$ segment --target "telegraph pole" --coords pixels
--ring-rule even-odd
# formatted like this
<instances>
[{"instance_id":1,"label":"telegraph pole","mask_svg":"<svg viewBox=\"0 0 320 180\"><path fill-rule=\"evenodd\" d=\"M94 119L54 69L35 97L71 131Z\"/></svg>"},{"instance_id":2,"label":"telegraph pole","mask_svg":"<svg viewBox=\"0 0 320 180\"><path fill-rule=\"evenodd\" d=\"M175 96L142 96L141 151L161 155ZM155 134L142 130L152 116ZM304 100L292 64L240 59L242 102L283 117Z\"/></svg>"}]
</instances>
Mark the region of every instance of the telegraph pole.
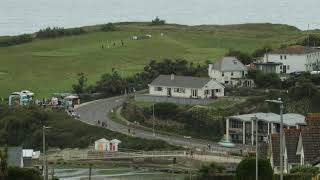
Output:
<instances>
[{"instance_id":1,"label":"telegraph pole","mask_svg":"<svg viewBox=\"0 0 320 180\"><path fill-rule=\"evenodd\" d=\"M92 172L92 164L89 164L89 180L91 180Z\"/></svg>"},{"instance_id":2,"label":"telegraph pole","mask_svg":"<svg viewBox=\"0 0 320 180\"><path fill-rule=\"evenodd\" d=\"M155 138L155 111L154 113L155 109L154 111L155 103L153 103L153 114L152 118L153 122L153 135Z\"/></svg>"}]
</instances>

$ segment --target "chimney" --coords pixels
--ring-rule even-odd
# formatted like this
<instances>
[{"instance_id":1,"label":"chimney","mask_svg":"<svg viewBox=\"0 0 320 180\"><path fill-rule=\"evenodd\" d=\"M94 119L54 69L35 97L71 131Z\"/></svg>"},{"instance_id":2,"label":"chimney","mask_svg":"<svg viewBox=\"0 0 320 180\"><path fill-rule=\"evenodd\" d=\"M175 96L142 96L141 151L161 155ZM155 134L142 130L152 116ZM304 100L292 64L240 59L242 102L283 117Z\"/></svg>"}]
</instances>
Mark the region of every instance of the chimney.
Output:
<instances>
[{"instance_id":1,"label":"chimney","mask_svg":"<svg viewBox=\"0 0 320 180\"><path fill-rule=\"evenodd\" d=\"M209 77L211 77L213 66L213 64L209 64L208 73Z\"/></svg>"},{"instance_id":2,"label":"chimney","mask_svg":"<svg viewBox=\"0 0 320 180\"><path fill-rule=\"evenodd\" d=\"M175 77L173 76L175 76L172 72L171 76L171 80L174 80Z\"/></svg>"}]
</instances>

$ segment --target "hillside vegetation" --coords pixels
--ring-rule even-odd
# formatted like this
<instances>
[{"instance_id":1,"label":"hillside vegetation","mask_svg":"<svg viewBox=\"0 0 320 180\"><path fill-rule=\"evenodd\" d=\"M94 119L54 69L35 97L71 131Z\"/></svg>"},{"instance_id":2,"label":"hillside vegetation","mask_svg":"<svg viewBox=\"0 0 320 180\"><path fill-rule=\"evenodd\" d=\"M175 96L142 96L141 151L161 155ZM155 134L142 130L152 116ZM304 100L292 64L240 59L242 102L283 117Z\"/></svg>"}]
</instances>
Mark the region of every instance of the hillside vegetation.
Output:
<instances>
[{"instance_id":1,"label":"hillside vegetation","mask_svg":"<svg viewBox=\"0 0 320 180\"><path fill-rule=\"evenodd\" d=\"M304 38L306 34L295 27L284 25L260 24L235 25L219 26L193 26L171 25L151 26L144 23L121 23L116 24L118 31L106 32L99 30L100 26L84 27L85 33L80 35L43 39L36 39L29 43L22 44L8 47L0 47L0 97L7 97L10 92L26 89L33 90L38 96L47 96L55 92L70 91L72 84L76 81L78 73L82 72L88 75L88 81L91 84L98 80L103 73L110 72L114 68L123 76L128 76L143 70L143 68L151 59L156 60L161 60L165 58L178 59L185 59L196 63L203 63L208 60L212 62L221 57L230 49L240 50L246 52L251 52L260 47L267 45L274 47L278 47L282 44L288 44ZM132 36L140 36L148 34L152 35L152 39L132 40ZM123 39L124 45L120 44ZM165 36L160 36L162 32Z\"/></svg>"}]
</instances>

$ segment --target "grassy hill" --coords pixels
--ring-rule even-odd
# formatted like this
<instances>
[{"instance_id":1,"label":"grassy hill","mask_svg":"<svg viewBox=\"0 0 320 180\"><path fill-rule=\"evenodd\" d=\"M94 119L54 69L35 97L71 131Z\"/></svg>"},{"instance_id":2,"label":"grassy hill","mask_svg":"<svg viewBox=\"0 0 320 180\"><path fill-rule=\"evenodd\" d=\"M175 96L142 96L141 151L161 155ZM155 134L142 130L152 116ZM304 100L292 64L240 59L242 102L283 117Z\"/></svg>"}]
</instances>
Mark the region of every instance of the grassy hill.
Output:
<instances>
[{"instance_id":1,"label":"grassy hill","mask_svg":"<svg viewBox=\"0 0 320 180\"><path fill-rule=\"evenodd\" d=\"M294 27L285 25L259 24L234 25L220 26L188 26L176 25L150 26L145 23L119 23L120 31L116 32L97 32L98 26L86 27L89 33L79 36L63 37L54 39L36 40L31 43L8 47L0 47L0 97L6 97L10 92L28 89L33 91L40 96L47 96L55 92L70 91L71 84L75 82L78 73L83 72L88 75L90 84L94 82L105 72L110 72L112 68L116 69L124 76L128 76L140 71L152 59L161 60L164 58L183 58L196 63L202 63L207 60L214 61L226 53L231 48L249 52L265 45L270 45L273 47L277 47L281 44L293 42L306 36L304 32ZM144 40L132 40L132 36L150 34L153 38ZM122 47L120 41L124 40L125 45ZM159 35L164 32L164 36ZM116 42L116 46L112 45ZM104 47L102 50L102 43Z\"/></svg>"}]
</instances>

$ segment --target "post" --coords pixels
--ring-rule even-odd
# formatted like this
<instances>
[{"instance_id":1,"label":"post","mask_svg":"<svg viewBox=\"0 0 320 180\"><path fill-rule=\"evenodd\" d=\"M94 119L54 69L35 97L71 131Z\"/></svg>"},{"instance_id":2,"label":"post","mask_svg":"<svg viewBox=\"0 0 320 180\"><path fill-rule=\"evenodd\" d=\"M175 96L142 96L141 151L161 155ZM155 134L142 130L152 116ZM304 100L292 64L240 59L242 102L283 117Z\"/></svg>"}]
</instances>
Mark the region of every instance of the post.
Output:
<instances>
[{"instance_id":1,"label":"post","mask_svg":"<svg viewBox=\"0 0 320 180\"><path fill-rule=\"evenodd\" d=\"M270 132L270 123L266 124L268 125L268 134L267 132L269 138Z\"/></svg>"},{"instance_id":2,"label":"post","mask_svg":"<svg viewBox=\"0 0 320 180\"><path fill-rule=\"evenodd\" d=\"M155 114L154 111L155 104L153 102L153 118L152 116L153 122L153 136L155 136L155 128L154 115Z\"/></svg>"},{"instance_id":3,"label":"post","mask_svg":"<svg viewBox=\"0 0 320 180\"><path fill-rule=\"evenodd\" d=\"M254 144L254 122L252 119L251 124L251 141L253 147Z\"/></svg>"},{"instance_id":4,"label":"post","mask_svg":"<svg viewBox=\"0 0 320 180\"><path fill-rule=\"evenodd\" d=\"M226 141L229 141L229 118L227 118L226 121Z\"/></svg>"},{"instance_id":5,"label":"post","mask_svg":"<svg viewBox=\"0 0 320 180\"><path fill-rule=\"evenodd\" d=\"M258 149L258 121L257 117L255 117L256 125L256 180L258 180L258 159L259 157L258 152L259 154Z\"/></svg>"},{"instance_id":6,"label":"post","mask_svg":"<svg viewBox=\"0 0 320 180\"><path fill-rule=\"evenodd\" d=\"M280 103L280 180L283 180L283 110L284 108L283 103Z\"/></svg>"},{"instance_id":7,"label":"post","mask_svg":"<svg viewBox=\"0 0 320 180\"><path fill-rule=\"evenodd\" d=\"M91 180L92 170L92 164L89 164L89 180Z\"/></svg>"},{"instance_id":8,"label":"post","mask_svg":"<svg viewBox=\"0 0 320 180\"><path fill-rule=\"evenodd\" d=\"M246 138L246 134L245 129L246 131L245 121L243 121L243 135L242 133L243 139L243 144L247 143L245 142Z\"/></svg>"},{"instance_id":9,"label":"post","mask_svg":"<svg viewBox=\"0 0 320 180\"><path fill-rule=\"evenodd\" d=\"M46 180L46 159L45 144L45 127L44 125L42 130L43 138L43 167L42 168L44 180Z\"/></svg>"}]
</instances>

